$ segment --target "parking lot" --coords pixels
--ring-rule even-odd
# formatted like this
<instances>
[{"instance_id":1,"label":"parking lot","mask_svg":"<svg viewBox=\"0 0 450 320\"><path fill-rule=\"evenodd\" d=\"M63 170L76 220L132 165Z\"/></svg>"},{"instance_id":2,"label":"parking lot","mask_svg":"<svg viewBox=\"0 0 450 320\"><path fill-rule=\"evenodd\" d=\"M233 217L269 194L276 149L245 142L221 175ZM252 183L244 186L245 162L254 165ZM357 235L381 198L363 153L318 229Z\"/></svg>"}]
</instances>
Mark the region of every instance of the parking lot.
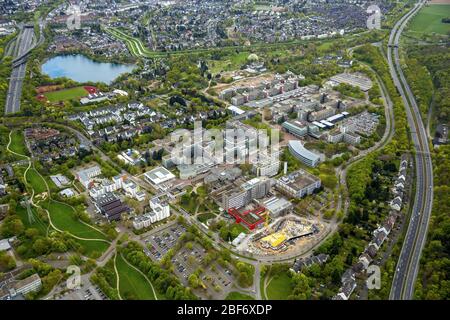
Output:
<instances>
[{"instance_id":1,"label":"parking lot","mask_svg":"<svg viewBox=\"0 0 450 320\"><path fill-rule=\"evenodd\" d=\"M108 299L104 293L97 287L99 286L91 286L87 288L81 288L77 290L67 293L61 297L61 300L108 300Z\"/></svg>"},{"instance_id":2,"label":"parking lot","mask_svg":"<svg viewBox=\"0 0 450 320\"><path fill-rule=\"evenodd\" d=\"M207 251L198 243L192 241L192 250L184 246L174 254L171 261L174 268L174 273L181 281L184 285L189 286L189 276L195 272L201 267L203 271L199 276L202 283L198 289L194 290L195 294L204 299L222 299L232 290L234 279L232 270L222 267L217 261L213 261L207 267L203 264ZM175 223L149 235L142 239L145 244L145 252L148 257L155 261L160 261L167 253L171 249L176 245L179 238L186 232L186 228L182 224Z\"/></svg>"},{"instance_id":3,"label":"parking lot","mask_svg":"<svg viewBox=\"0 0 450 320\"><path fill-rule=\"evenodd\" d=\"M152 260L160 261L163 256L175 245L178 239L186 230L184 226L180 224L176 224L170 226L155 233L149 236L143 240L146 244L145 252Z\"/></svg>"},{"instance_id":4,"label":"parking lot","mask_svg":"<svg viewBox=\"0 0 450 320\"><path fill-rule=\"evenodd\" d=\"M195 291L196 294L203 298L214 299L223 299L232 287L234 279L232 271L224 268L215 261L205 268L202 264L206 254L206 250L196 243L190 251L185 247L178 251L172 259L175 274L180 278L183 284L188 285L188 281L189 275L195 272L200 267L205 271L200 274L201 281L204 285Z\"/></svg>"}]
</instances>

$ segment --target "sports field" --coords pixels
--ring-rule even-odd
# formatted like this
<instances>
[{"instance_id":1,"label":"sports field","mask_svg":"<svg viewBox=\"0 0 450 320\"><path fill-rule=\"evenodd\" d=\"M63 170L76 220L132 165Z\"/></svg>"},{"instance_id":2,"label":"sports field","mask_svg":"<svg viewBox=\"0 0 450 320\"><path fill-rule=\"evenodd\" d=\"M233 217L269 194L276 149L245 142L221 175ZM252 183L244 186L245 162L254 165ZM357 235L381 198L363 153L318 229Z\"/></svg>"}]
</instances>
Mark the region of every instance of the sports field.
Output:
<instances>
[{"instance_id":1,"label":"sports field","mask_svg":"<svg viewBox=\"0 0 450 320\"><path fill-rule=\"evenodd\" d=\"M53 103L58 102L78 99L86 96L89 94L87 90L82 86L78 87L67 89L49 92L47 92L43 94L49 102Z\"/></svg>"},{"instance_id":2,"label":"sports field","mask_svg":"<svg viewBox=\"0 0 450 320\"><path fill-rule=\"evenodd\" d=\"M442 20L444 18L450 18L450 4L433 4L422 8L418 14L414 17L409 26L409 31L419 34L426 34L435 33L445 35L450 32L450 23L443 23Z\"/></svg>"},{"instance_id":3,"label":"sports field","mask_svg":"<svg viewBox=\"0 0 450 320\"><path fill-rule=\"evenodd\" d=\"M116 265L118 270L119 276L119 286L121 297L128 300L156 300L152 289L145 277L136 270L128 265L119 253L116 258Z\"/></svg>"}]
</instances>

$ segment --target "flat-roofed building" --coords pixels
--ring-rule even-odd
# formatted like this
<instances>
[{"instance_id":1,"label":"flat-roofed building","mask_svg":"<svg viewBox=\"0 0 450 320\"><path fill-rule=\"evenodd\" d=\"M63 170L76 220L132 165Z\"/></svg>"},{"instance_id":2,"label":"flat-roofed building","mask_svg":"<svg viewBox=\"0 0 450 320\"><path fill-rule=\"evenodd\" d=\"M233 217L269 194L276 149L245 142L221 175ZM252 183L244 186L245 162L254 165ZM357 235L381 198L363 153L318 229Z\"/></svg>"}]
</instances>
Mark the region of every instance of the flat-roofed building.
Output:
<instances>
[{"instance_id":1,"label":"flat-roofed building","mask_svg":"<svg viewBox=\"0 0 450 320\"><path fill-rule=\"evenodd\" d=\"M145 179L151 184L157 187L162 184L172 180L173 179L175 179L175 175L168 170L163 167L157 167L149 171L144 174Z\"/></svg>"},{"instance_id":2,"label":"flat-roofed building","mask_svg":"<svg viewBox=\"0 0 450 320\"><path fill-rule=\"evenodd\" d=\"M293 206L291 202L284 198L273 197L263 202L263 206L268 210L272 218L273 217L278 217L285 214L291 210Z\"/></svg>"},{"instance_id":3,"label":"flat-roofed building","mask_svg":"<svg viewBox=\"0 0 450 320\"><path fill-rule=\"evenodd\" d=\"M107 193L99 197L95 203L95 207L97 208L98 212L102 214L109 222L121 220L122 213L130 212L130 208L123 204L121 200L112 193Z\"/></svg>"},{"instance_id":4,"label":"flat-roofed building","mask_svg":"<svg viewBox=\"0 0 450 320\"><path fill-rule=\"evenodd\" d=\"M93 178L98 176L101 175L101 169L98 165L94 166L81 170L77 172L76 173L76 177L80 182L83 186L84 188L88 189L90 188L93 181Z\"/></svg>"},{"instance_id":5,"label":"flat-roofed building","mask_svg":"<svg viewBox=\"0 0 450 320\"><path fill-rule=\"evenodd\" d=\"M271 161L271 159L267 159L266 161L258 162L254 164L253 163L253 168L254 174L255 172L257 176L264 176L271 177L277 175L280 167L280 161L278 160Z\"/></svg>"},{"instance_id":6,"label":"flat-roofed building","mask_svg":"<svg viewBox=\"0 0 450 320\"><path fill-rule=\"evenodd\" d=\"M276 181L276 187L279 191L284 193L292 197L296 198L300 198L306 195L312 194L314 190L315 190L321 187L321 179L303 170L299 170L288 175L284 176L280 178Z\"/></svg>"},{"instance_id":7,"label":"flat-roofed building","mask_svg":"<svg viewBox=\"0 0 450 320\"><path fill-rule=\"evenodd\" d=\"M292 134L298 137L302 137L306 135L308 133L308 129L307 125L299 121L285 121L282 125L282 126L287 132Z\"/></svg>"},{"instance_id":8,"label":"flat-roofed building","mask_svg":"<svg viewBox=\"0 0 450 320\"><path fill-rule=\"evenodd\" d=\"M242 190L229 190L222 195L222 206L226 211L230 208L239 208L245 206L247 203L247 195L246 191Z\"/></svg>"},{"instance_id":9,"label":"flat-roofed building","mask_svg":"<svg viewBox=\"0 0 450 320\"><path fill-rule=\"evenodd\" d=\"M14 292L13 296L20 294L25 295L31 292L35 292L40 290L42 283L41 279L37 273L36 273L22 280L20 280L16 282L12 285L12 289L10 291Z\"/></svg>"},{"instance_id":10,"label":"flat-roofed building","mask_svg":"<svg viewBox=\"0 0 450 320\"><path fill-rule=\"evenodd\" d=\"M233 208L240 208L245 206L255 199L259 199L265 197L269 192L272 185L272 180L267 177L259 177L250 180L244 183L238 188L226 191L222 196L222 207L226 210Z\"/></svg>"},{"instance_id":11,"label":"flat-roofed building","mask_svg":"<svg viewBox=\"0 0 450 320\"><path fill-rule=\"evenodd\" d=\"M290 142L289 140L288 146L289 150L293 156L294 156L306 165L313 167L317 166L317 165L320 161L320 156L312 152L305 148L304 147L300 141L295 140L291 140Z\"/></svg>"},{"instance_id":12,"label":"flat-roofed building","mask_svg":"<svg viewBox=\"0 0 450 320\"><path fill-rule=\"evenodd\" d=\"M343 137L343 141L350 144L354 145L359 144L361 140L361 136L358 135L352 132L345 132Z\"/></svg>"},{"instance_id":13,"label":"flat-roofed building","mask_svg":"<svg viewBox=\"0 0 450 320\"><path fill-rule=\"evenodd\" d=\"M151 210L140 216L137 216L133 221L133 227L137 230L148 227L152 224L167 218L170 216L170 207L168 202L164 199L158 197L154 197L149 202Z\"/></svg>"}]
</instances>

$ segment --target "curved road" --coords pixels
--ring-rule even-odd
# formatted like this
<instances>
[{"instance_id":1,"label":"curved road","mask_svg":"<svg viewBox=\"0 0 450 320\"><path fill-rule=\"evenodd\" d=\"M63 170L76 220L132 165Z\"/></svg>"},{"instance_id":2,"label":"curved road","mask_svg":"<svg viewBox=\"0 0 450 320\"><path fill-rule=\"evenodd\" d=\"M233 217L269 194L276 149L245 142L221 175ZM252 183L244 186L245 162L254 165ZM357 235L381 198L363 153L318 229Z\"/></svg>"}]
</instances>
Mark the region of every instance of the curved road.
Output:
<instances>
[{"instance_id":1,"label":"curved road","mask_svg":"<svg viewBox=\"0 0 450 320\"><path fill-rule=\"evenodd\" d=\"M401 67L398 48L401 35L403 30L409 21L420 9L424 5L426 1L421 1L397 22L391 32L388 45L388 61L391 75L405 105L411 136L415 151L416 183L416 189L412 212L406 235L397 265L394 276L389 299L396 300L404 299L409 300L413 298L414 290L414 286L418 272L421 253L426 240L426 236L431 213L433 194L433 175L431 158L429 152L429 145L425 128L421 118L419 109L416 102L413 94L406 80Z\"/></svg>"}]
</instances>

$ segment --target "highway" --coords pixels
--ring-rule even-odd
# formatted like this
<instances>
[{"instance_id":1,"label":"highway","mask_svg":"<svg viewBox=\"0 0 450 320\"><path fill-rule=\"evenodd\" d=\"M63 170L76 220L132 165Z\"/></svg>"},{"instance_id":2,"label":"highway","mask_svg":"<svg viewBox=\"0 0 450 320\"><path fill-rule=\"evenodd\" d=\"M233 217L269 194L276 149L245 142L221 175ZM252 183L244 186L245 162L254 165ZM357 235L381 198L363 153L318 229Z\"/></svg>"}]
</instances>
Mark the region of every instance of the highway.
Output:
<instances>
[{"instance_id":1,"label":"highway","mask_svg":"<svg viewBox=\"0 0 450 320\"><path fill-rule=\"evenodd\" d=\"M400 64L399 51L399 40L404 29L408 22L420 9L425 3L425 1L421 1L396 23L391 32L388 45L388 62L391 75L405 105L411 136L415 151L415 173L416 177L415 194L409 224L395 272L391 288L390 297L391 300L409 300L413 299L414 293L414 288L419 267L421 253L425 243L432 208L433 190L433 178L432 163L429 151L429 144L425 127L421 118L420 112L413 94L407 82Z\"/></svg>"},{"instance_id":2,"label":"highway","mask_svg":"<svg viewBox=\"0 0 450 320\"><path fill-rule=\"evenodd\" d=\"M25 76L26 72L26 60L25 62L14 66L12 70L8 91L5 107L5 114L10 114L18 112L20 109L20 103L22 94L23 80ZM22 31L19 35L17 40L19 47L17 54L17 57L21 57L32 48L33 44L34 36L34 28L25 26Z\"/></svg>"}]
</instances>

